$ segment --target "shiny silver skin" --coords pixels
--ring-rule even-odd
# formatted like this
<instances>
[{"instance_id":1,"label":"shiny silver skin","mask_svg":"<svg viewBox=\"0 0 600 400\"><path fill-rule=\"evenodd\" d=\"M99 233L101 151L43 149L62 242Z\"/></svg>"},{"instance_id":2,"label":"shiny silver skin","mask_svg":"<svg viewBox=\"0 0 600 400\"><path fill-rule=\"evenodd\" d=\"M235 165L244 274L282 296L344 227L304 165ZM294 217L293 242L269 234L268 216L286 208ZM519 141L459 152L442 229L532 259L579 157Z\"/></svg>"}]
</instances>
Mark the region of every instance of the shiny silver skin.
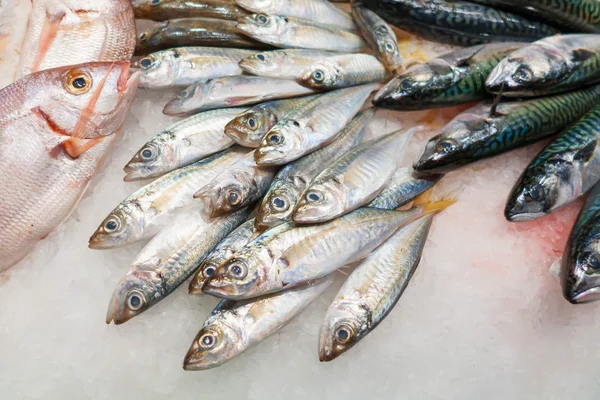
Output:
<instances>
[{"instance_id":1,"label":"shiny silver skin","mask_svg":"<svg viewBox=\"0 0 600 400\"><path fill-rule=\"evenodd\" d=\"M435 185L443 176L442 174L420 175L414 171L411 167L407 167L398 169L385 189L378 194L366 207L385 209L395 209L404 205L413 200L421 194Z\"/></svg>"},{"instance_id":2,"label":"shiny silver skin","mask_svg":"<svg viewBox=\"0 0 600 400\"><path fill-rule=\"evenodd\" d=\"M319 50L303 49L282 49L257 53L240 61L239 66L244 71L254 75L264 76L285 79L296 79L303 70L318 61L340 54L335 52Z\"/></svg>"},{"instance_id":3,"label":"shiny silver skin","mask_svg":"<svg viewBox=\"0 0 600 400\"><path fill-rule=\"evenodd\" d=\"M386 78L387 72L384 66L373 56L365 54L349 54L347 55L333 56L323 60L318 61L302 71L297 78L297 82L305 86L317 89L328 89L328 90L353 86L374 82L381 82Z\"/></svg>"}]
</instances>

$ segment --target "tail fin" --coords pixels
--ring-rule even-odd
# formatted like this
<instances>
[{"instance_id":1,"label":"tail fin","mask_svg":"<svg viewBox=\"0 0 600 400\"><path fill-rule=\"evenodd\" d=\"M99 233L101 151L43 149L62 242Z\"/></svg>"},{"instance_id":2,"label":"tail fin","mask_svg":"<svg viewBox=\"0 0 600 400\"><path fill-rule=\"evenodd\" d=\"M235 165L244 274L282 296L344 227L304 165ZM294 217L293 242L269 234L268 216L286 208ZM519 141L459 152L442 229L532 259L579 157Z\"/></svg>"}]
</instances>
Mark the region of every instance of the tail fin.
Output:
<instances>
[{"instance_id":1,"label":"tail fin","mask_svg":"<svg viewBox=\"0 0 600 400\"><path fill-rule=\"evenodd\" d=\"M420 195L413 201L413 206L419 207L423 208L424 215L441 212L456 202L458 197L458 193L447 194L441 197L440 199L432 200L433 187Z\"/></svg>"}]
</instances>

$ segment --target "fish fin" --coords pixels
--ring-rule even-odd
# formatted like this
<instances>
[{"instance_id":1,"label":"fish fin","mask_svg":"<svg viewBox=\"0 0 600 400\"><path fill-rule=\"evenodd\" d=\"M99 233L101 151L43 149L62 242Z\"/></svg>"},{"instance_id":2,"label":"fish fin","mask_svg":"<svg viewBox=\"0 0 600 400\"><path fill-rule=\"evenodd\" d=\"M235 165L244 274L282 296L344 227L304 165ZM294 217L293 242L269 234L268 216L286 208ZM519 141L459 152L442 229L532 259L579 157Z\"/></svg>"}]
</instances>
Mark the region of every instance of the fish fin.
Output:
<instances>
[{"instance_id":1,"label":"fish fin","mask_svg":"<svg viewBox=\"0 0 600 400\"><path fill-rule=\"evenodd\" d=\"M578 62L582 62L597 55L598 54L589 50L580 48L572 51L572 60Z\"/></svg>"},{"instance_id":2,"label":"fish fin","mask_svg":"<svg viewBox=\"0 0 600 400\"><path fill-rule=\"evenodd\" d=\"M77 138L70 138L63 143L63 147L65 151L71 158L76 159L81 155L103 141L104 137L96 137L98 138L89 139L85 140Z\"/></svg>"},{"instance_id":3,"label":"fish fin","mask_svg":"<svg viewBox=\"0 0 600 400\"><path fill-rule=\"evenodd\" d=\"M31 73L38 72L44 59L56 37L62 21L66 14L62 12L52 15L47 12L45 17L40 36L40 39L34 60L31 69Z\"/></svg>"},{"instance_id":4,"label":"fish fin","mask_svg":"<svg viewBox=\"0 0 600 400\"><path fill-rule=\"evenodd\" d=\"M504 82L503 82L498 92L498 93L494 99L492 106L491 105L489 116L490 118L503 116L505 114L501 114L503 113L497 111L497 108L500 103L502 97L502 93L504 89L505 85Z\"/></svg>"},{"instance_id":5,"label":"fish fin","mask_svg":"<svg viewBox=\"0 0 600 400\"><path fill-rule=\"evenodd\" d=\"M432 195L433 187L420 195L413 201L413 206L419 206L423 207L424 214L428 214L440 212L453 204L457 201L458 194L447 195L438 200L432 200Z\"/></svg>"},{"instance_id":6,"label":"fish fin","mask_svg":"<svg viewBox=\"0 0 600 400\"><path fill-rule=\"evenodd\" d=\"M579 161L587 162L593 158L594 152L596 148L596 141L592 141L586 145L582 148L577 151L574 156L574 160Z\"/></svg>"}]
</instances>

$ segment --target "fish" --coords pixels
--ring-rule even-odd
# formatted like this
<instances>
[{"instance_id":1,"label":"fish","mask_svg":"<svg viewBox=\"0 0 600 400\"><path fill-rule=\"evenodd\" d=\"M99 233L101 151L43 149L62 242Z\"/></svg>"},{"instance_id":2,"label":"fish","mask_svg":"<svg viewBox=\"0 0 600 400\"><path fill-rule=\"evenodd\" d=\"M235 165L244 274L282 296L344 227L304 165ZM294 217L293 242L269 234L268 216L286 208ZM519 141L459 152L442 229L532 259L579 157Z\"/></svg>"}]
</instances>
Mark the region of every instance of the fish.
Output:
<instances>
[{"instance_id":1,"label":"fish","mask_svg":"<svg viewBox=\"0 0 600 400\"><path fill-rule=\"evenodd\" d=\"M188 292L192 295L201 294L201 290L204 283L216 270L221 264L231 257L238 251L242 249L252 238L256 231L254 227L254 217L241 225L230 233L226 238L222 240L200 265L190 282Z\"/></svg>"},{"instance_id":2,"label":"fish","mask_svg":"<svg viewBox=\"0 0 600 400\"><path fill-rule=\"evenodd\" d=\"M393 71L404 65L404 60L399 50L396 36L392 28L380 17L372 11L364 7L362 3L355 0L352 4L352 15L365 41L379 60L388 70Z\"/></svg>"},{"instance_id":3,"label":"fish","mask_svg":"<svg viewBox=\"0 0 600 400\"><path fill-rule=\"evenodd\" d=\"M135 47L136 29L133 9L130 0L34 0L27 31L20 53L20 61L17 76L22 77L31 73L63 66L106 61L122 62L131 60Z\"/></svg>"},{"instance_id":4,"label":"fish","mask_svg":"<svg viewBox=\"0 0 600 400\"><path fill-rule=\"evenodd\" d=\"M569 91L600 81L600 34L573 34L571 35L559 35L543 39L515 51L499 63L491 72L485 83L486 90L496 94L500 93L505 97L516 97L546 95Z\"/></svg>"},{"instance_id":5,"label":"fish","mask_svg":"<svg viewBox=\"0 0 600 400\"><path fill-rule=\"evenodd\" d=\"M271 15L279 15L304 19L313 21L317 21L321 24L334 26L346 30L356 30L357 28L350 14L325 0L236 0L237 4L246 9L253 12Z\"/></svg>"},{"instance_id":6,"label":"fish","mask_svg":"<svg viewBox=\"0 0 600 400\"><path fill-rule=\"evenodd\" d=\"M340 54L330 51L303 49L285 49L281 50L275 50L257 53L240 61L239 66L243 71L254 75L271 77L285 79L291 79L295 80L303 70L318 61Z\"/></svg>"},{"instance_id":7,"label":"fish","mask_svg":"<svg viewBox=\"0 0 600 400\"><path fill-rule=\"evenodd\" d=\"M328 309L321 328L319 339L319 358L322 362L334 360L354 346L371 332L385 319L395 306L408 285L419 263L434 216L430 213L400 229L361 263L349 276Z\"/></svg>"},{"instance_id":8,"label":"fish","mask_svg":"<svg viewBox=\"0 0 600 400\"><path fill-rule=\"evenodd\" d=\"M359 144L363 139L365 128L375 114L375 109L371 107L358 113L349 123L332 143L289 164L278 172L268 192L264 197L258 209L255 220L257 229L262 230L288 222L292 220L292 214L307 188L318 174L335 159L341 156Z\"/></svg>"},{"instance_id":9,"label":"fish","mask_svg":"<svg viewBox=\"0 0 600 400\"><path fill-rule=\"evenodd\" d=\"M593 187L600 179L600 105L591 110L579 121L547 145L528 165L509 194L504 213L507 220L515 222L528 221L542 217L570 203L581 196Z\"/></svg>"},{"instance_id":10,"label":"fish","mask_svg":"<svg viewBox=\"0 0 600 400\"><path fill-rule=\"evenodd\" d=\"M31 74L0 90L0 181L3 191L0 212L0 270L6 270L26 256L38 242L46 237L68 217L82 197L90 181L102 164L118 137L118 131L125 119L135 95L140 73L130 72L130 63L116 63L92 63L46 70Z\"/></svg>"},{"instance_id":11,"label":"fish","mask_svg":"<svg viewBox=\"0 0 600 400\"><path fill-rule=\"evenodd\" d=\"M388 82L373 98L373 104L378 107L408 111L453 106L474 101L482 100L490 96L485 87L485 81L493 69L506 57L527 44L516 42L495 43L462 48L422 64L413 65Z\"/></svg>"},{"instance_id":12,"label":"fish","mask_svg":"<svg viewBox=\"0 0 600 400\"><path fill-rule=\"evenodd\" d=\"M186 47L165 50L153 53L136 61L134 67L139 68L142 74L140 82L140 87L151 89L164 89L174 87L186 87L203 80L228 76L241 75L243 72L238 65L241 60L255 54L255 51L239 49L203 47Z\"/></svg>"},{"instance_id":13,"label":"fish","mask_svg":"<svg viewBox=\"0 0 600 400\"><path fill-rule=\"evenodd\" d=\"M256 40L272 46L283 48L295 48L334 51L345 53L359 52L365 48L366 44L360 36L352 32L329 25L325 25L314 21L286 16L259 14L238 18L237 30Z\"/></svg>"},{"instance_id":14,"label":"fish","mask_svg":"<svg viewBox=\"0 0 600 400\"><path fill-rule=\"evenodd\" d=\"M381 87L377 84L369 84L360 86L332 91L320 96L301 107L294 109L275 125L263 139L255 154L258 165L283 165L295 160L325 145L331 143L362 107L365 101L373 91Z\"/></svg>"},{"instance_id":15,"label":"fish","mask_svg":"<svg viewBox=\"0 0 600 400\"><path fill-rule=\"evenodd\" d=\"M469 46L492 42L515 41L528 42L560 33L556 29L543 23L525 18L515 14L490 7L465 1L455 0L451 1L441 0L363 0L364 6L376 13L385 20L398 28L433 41L463 46Z\"/></svg>"},{"instance_id":16,"label":"fish","mask_svg":"<svg viewBox=\"0 0 600 400\"><path fill-rule=\"evenodd\" d=\"M91 237L88 246L93 249L107 249L125 246L153 236L161 229L165 227L170 220L193 202L193 195L199 187L209 183L219 174L246 154L243 149L230 149L206 158L193 164L171 172L141 188L121 202L103 221Z\"/></svg>"},{"instance_id":17,"label":"fish","mask_svg":"<svg viewBox=\"0 0 600 400\"><path fill-rule=\"evenodd\" d=\"M211 18L227 20L234 20L249 13L236 5L234 0L134 0L133 5L136 19L145 19L157 21L165 21L182 18Z\"/></svg>"},{"instance_id":18,"label":"fish","mask_svg":"<svg viewBox=\"0 0 600 400\"><path fill-rule=\"evenodd\" d=\"M486 158L491 157L542 139L559 132L574 123L596 104L600 97L600 85L573 92L524 101L502 102L496 106L490 102L485 102L467 110L457 116L428 141L421 155L412 167L417 171L423 173L442 173L455 170L467 164Z\"/></svg>"},{"instance_id":19,"label":"fish","mask_svg":"<svg viewBox=\"0 0 600 400\"><path fill-rule=\"evenodd\" d=\"M365 54L351 54L347 55L334 56L317 62L303 70L297 78L297 82L305 86L317 89L332 89L348 87L363 84L383 81L388 75L384 66L373 56Z\"/></svg>"},{"instance_id":20,"label":"fish","mask_svg":"<svg viewBox=\"0 0 600 400\"><path fill-rule=\"evenodd\" d=\"M107 324L113 322L117 325L124 323L146 311L168 296L192 275L208 254L234 229L242 223L249 214L249 210L240 210L234 213L207 221L201 210L191 208L174 219L171 224L154 237L136 257L125 276L118 282L109 304L106 319Z\"/></svg>"},{"instance_id":21,"label":"fish","mask_svg":"<svg viewBox=\"0 0 600 400\"><path fill-rule=\"evenodd\" d=\"M190 371L215 368L236 357L249 348L261 342L274 333L295 317L307 306L325 292L331 283L331 278L327 277L315 282L283 292L258 298L252 301L235 301L223 300L213 311L195 338L184 359L183 369Z\"/></svg>"},{"instance_id":22,"label":"fish","mask_svg":"<svg viewBox=\"0 0 600 400\"><path fill-rule=\"evenodd\" d=\"M208 215L212 217L232 212L247 206L261 198L267 191L277 171L276 167L259 167L255 163L253 151L240 159L224 171L216 176L210 183L204 186L194 194L194 197L202 200L204 204L204 208Z\"/></svg>"},{"instance_id":23,"label":"fish","mask_svg":"<svg viewBox=\"0 0 600 400\"><path fill-rule=\"evenodd\" d=\"M410 202L423 193L431 188L442 179L443 174L422 175L417 173L410 167L398 169L392 178L388 186L375 197L366 207L385 209L392 210L400 207Z\"/></svg>"},{"instance_id":24,"label":"fish","mask_svg":"<svg viewBox=\"0 0 600 400\"><path fill-rule=\"evenodd\" d=\"M298 224L304 224L319 223L331 220L354 210L372 201L387 185L398 168L408 143L415 130L400 130L362 144L348 152L333 162L314 179L297 205L293 213L292 219Z\"/></svg>"},{"instance_id":25,"label":"fish","mask_svg":"<svg viewBox=\"0 0 600 400\"><path fill-rule=\"evenodd\" d=\"M312 95L303 97L269 101L255 106L243 112L230 121L225 127L225 134L235 142L246 147L256 148L260 146L262 139L271 128L286 115L294 109L303 105L319 96L317 95Z\"/></svg>"},{"instance_id":26,"label":"fish","mask_svg":"<svg viewBox=\"0 0 600 400\"><path fill-rule=\"evenodd\" d=\"M444 199L438 202L415 206L404 211L361 208L332 221L316 225L296 226L292 223L283 224L265 232L252 241L218 268L203 286L203 292L213 296L234 300L245 299L288 289L311 280L325 276L343 266L363 259L400 228L427 214L446 207L452 203Z\"/></svg>"},{"instance_id":27,"label":"fish","mask_svg":"<svg viewBox=\"0 0 600 400\"><path fill-rule=\"evenodd\" d=\"M236 22L218 19L206 18L181 18L152 24L149 28L139 33L136 48L135 55L145 55L150 53L175 47L204 46L256 49L271 48L261 42L252 39L236 30Z\"/></svg>"},{"instance_id":28,"label":"fish","mask_svg":"<svg viewBox=\"0 0 600 400\"><path fill-rule=\"evenodd\" d=\"M217 108L247 105L252 105L269 100L297 97L316 93L313 89L307 88L293 81L283 79L243 75L241 76L232 76L207 80L202 81L185 89L165 106L163 113L172 116L183 116L192 114L200 111Z\"/></svg>"},{"instance_id":29,"label":"fish","mask_svg":"<svg viewBox=\"0 0 600 400\"><path fill-rule=\"evenodd\" d=\"M222 132L228 122L246 108L238 108L218 109L203 112L175 123L159 133L139 150L124 168L126 175L124 179L126 182L158 177L175 170L201 160L210 155L217 153L234 145L233 141Z\"/></svg>"}]
</instances>

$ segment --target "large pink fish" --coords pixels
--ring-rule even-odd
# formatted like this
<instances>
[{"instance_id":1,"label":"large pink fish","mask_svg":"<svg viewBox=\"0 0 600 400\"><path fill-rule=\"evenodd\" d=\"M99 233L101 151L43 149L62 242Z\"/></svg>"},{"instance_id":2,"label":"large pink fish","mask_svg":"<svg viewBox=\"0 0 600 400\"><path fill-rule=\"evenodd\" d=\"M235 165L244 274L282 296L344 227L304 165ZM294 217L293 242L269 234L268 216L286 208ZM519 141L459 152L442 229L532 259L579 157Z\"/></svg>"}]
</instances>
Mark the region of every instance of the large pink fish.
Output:
<instances>
[{"instance_id":1,"label":"large pink fish","mask_svg":"<svg viewBox=\"0 0 600 400\"><path fill-rule=\"evenodd\" d=\"M29 75L0 91L0 185L2 192L0 199L0 271L8 268L23 258L35 245L66 219L82 196L90 180L110 149L133 101L139 78L139 72L131 74L129 62L115 63L92 63L47 70Z\"/></svg>"}]
</instances>

